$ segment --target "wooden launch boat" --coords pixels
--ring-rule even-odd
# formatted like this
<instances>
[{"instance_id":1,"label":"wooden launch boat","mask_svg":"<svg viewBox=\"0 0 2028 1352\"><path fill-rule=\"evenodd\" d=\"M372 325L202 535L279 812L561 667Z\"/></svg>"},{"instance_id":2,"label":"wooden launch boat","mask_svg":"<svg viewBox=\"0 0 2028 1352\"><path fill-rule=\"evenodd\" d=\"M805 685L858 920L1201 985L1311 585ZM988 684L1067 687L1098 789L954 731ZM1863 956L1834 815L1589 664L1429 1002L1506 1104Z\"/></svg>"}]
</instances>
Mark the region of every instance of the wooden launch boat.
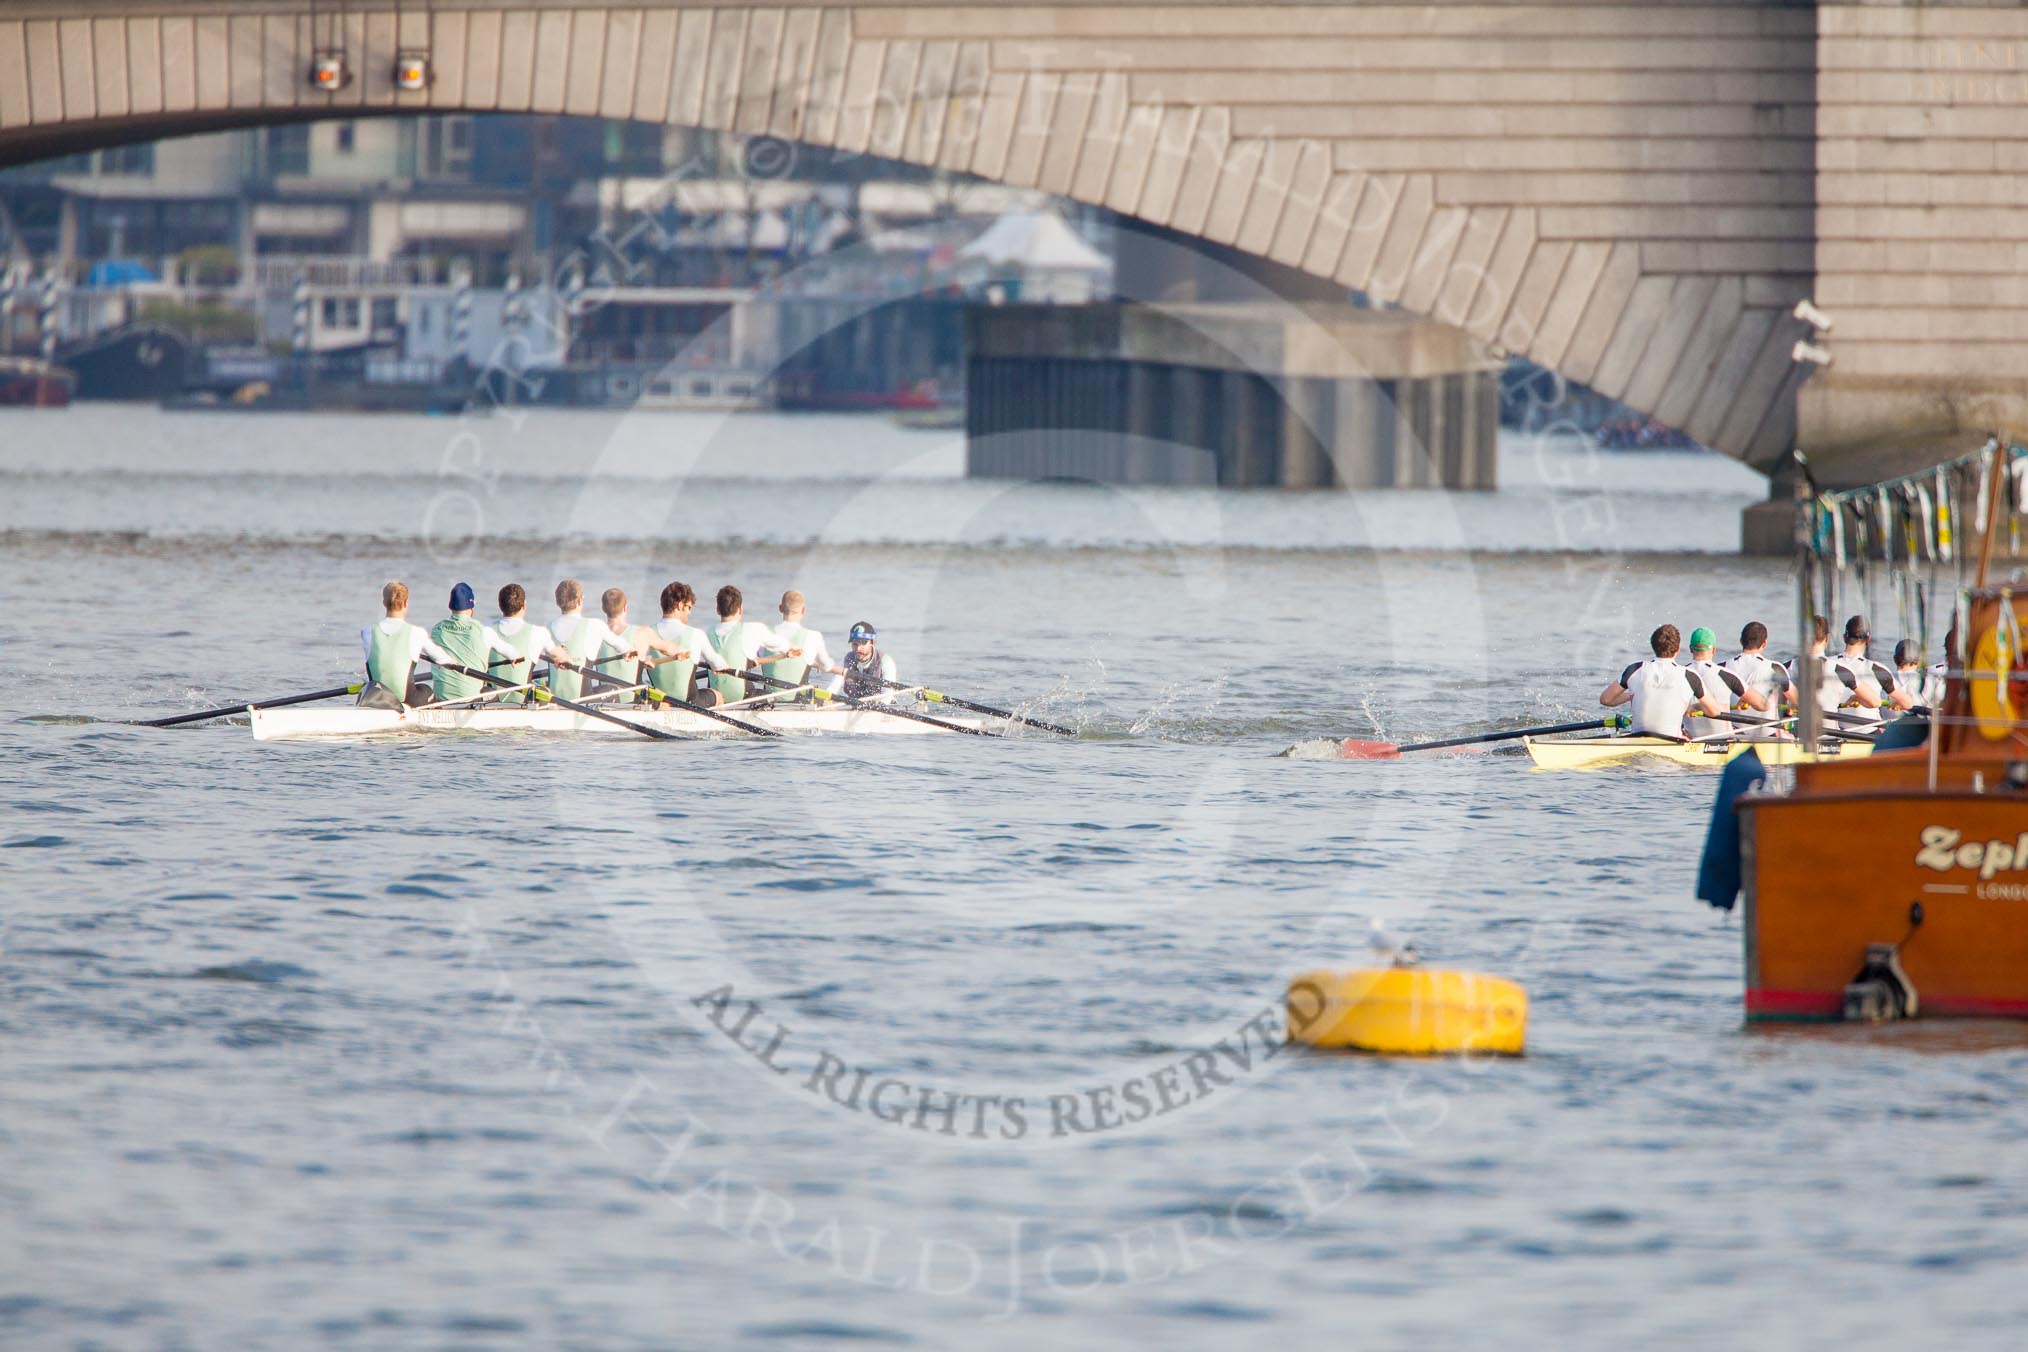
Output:
<instances>
[{"instance_id":1,"label":"wooden launch boat","mask_svg":"<svg viewBox=\"0 0 2028 1352\"><path fill-rule=\"evenodd\" d=\"M2028 1017L2028 657L2021 644L2028 627L2028 582L1988 583L1993 542L2008 504L2020 516L2028 477L2028 452L1992 444L1978 579L1959 596L1960 645L1950 658L1946 695L1922 746L1797 766L1736 799L1745 950L1745 1011L1750 1020L1979 1016Z\"/></svg>"},{"instance_id":2,"label":"wooden launch boat","mask_svg":"<svg viewBox=\"0 0 2028 1352\"><path fill-rule=\"evenodd\" d=\"M0 407L60 408L68 406L72 399L76 382L75 375L69 370L35 357L0 355Z\"/></svg>"}]
</instances>

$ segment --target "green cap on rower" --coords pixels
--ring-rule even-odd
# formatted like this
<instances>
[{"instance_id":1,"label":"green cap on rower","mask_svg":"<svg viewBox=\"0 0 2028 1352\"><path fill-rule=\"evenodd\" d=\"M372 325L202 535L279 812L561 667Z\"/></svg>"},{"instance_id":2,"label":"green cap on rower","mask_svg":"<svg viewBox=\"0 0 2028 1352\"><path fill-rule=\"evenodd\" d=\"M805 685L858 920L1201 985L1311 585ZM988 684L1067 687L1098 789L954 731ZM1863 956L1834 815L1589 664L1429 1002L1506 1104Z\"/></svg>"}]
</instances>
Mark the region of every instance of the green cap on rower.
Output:
<instances>
[{"instance_id":1,"label":"green cap on rower","mask_svg":"<svg viewBox=\"0 0 2028 1352\"><path fill-rule=\"evenodd\" d=\"M1689 648L1693 651L1714 649L1716 644L1715 633L1710 628L1700 626L1693 630L1689 640Z\"/></svg>"}]
</instances>

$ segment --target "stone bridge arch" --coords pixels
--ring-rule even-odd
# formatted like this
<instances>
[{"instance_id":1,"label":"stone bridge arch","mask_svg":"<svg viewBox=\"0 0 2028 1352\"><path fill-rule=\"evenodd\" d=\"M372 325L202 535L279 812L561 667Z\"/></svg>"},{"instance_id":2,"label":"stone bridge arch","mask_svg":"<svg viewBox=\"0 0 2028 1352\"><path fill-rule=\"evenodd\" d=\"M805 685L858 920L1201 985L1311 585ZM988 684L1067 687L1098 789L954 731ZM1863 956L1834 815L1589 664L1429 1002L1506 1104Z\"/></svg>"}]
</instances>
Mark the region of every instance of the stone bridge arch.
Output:
<instances>
[{"instance_id":1,"label":"stone bridge arch","mask_svg":"<svg viewBox=\"0 0 2028 1352\"><path fill-rule=\"evenodd\" d=\"M10 0L0 6L0 163L76 146L273 120L414 112L543 112L630 119L762 135L940 167L1059 194L1277 261L1448 323L1614 397L1766 470L1778 463L1794 436L1793 307L1813 283L1814 13L1807 7L1741 0L1697 6L1635 3L1257 5L1187 0L1017 6L948 0L753 4L311 0ZM306 72L321 51L343 54L352 82L334 94L315 91ZM405 50L427 55L433 80L420 92L395 87L394 60Z\"/></svg>"}]
</instances>

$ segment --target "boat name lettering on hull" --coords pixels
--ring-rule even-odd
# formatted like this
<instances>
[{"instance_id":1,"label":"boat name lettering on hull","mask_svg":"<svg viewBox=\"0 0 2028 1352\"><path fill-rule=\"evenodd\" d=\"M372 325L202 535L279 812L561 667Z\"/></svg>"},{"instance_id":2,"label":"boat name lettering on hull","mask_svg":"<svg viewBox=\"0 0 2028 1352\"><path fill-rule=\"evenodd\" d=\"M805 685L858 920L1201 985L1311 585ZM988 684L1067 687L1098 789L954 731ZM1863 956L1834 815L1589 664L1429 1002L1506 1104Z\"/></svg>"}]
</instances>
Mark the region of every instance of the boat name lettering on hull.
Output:
<instances>
[{"instance_id":1,"label":"boat name lettering on hull","mask_svg":"<svg viewBox=\"0 0 2028 1352\"><path fill-rule=\"evenodd\" d=\"M1920 834L1921 845L1916 856L1916 865L1940 872L1947 872L1957 869L1976 869L1981 880L1990 880L2000 873L2028 871L2028 831L2013 840L1964 841L1962 830L1938 825L1924 827Z\"/></svg>"}]
</instances>

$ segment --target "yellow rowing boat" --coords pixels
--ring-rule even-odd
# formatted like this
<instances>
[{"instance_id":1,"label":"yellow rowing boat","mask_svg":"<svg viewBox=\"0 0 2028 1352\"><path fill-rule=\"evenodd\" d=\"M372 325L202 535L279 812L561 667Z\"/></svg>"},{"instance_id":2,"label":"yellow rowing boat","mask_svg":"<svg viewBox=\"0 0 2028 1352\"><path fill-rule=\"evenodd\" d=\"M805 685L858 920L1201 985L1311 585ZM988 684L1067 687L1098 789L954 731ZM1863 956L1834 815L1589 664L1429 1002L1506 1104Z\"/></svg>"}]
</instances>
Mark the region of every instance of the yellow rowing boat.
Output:
<instances>
[{"instance_id":1,"label":"yellow rowing boat","mask_svg":"<svg viewBox=\"0 0 2028 1352\"><path fill-rule=\"evenodd\" d=\"M1784 765L1855 759L1869 755L1873 748L1870 742L1830 741L1821 752L1808 752L1800 742L1744 739L1706 743L1688 743L1640 734L1581 738L1522 738L1537 770L1580 770L1658 759L1696 768L1719 768L1751 747L1766 765Z\"/></svg>"}]
</instances>

